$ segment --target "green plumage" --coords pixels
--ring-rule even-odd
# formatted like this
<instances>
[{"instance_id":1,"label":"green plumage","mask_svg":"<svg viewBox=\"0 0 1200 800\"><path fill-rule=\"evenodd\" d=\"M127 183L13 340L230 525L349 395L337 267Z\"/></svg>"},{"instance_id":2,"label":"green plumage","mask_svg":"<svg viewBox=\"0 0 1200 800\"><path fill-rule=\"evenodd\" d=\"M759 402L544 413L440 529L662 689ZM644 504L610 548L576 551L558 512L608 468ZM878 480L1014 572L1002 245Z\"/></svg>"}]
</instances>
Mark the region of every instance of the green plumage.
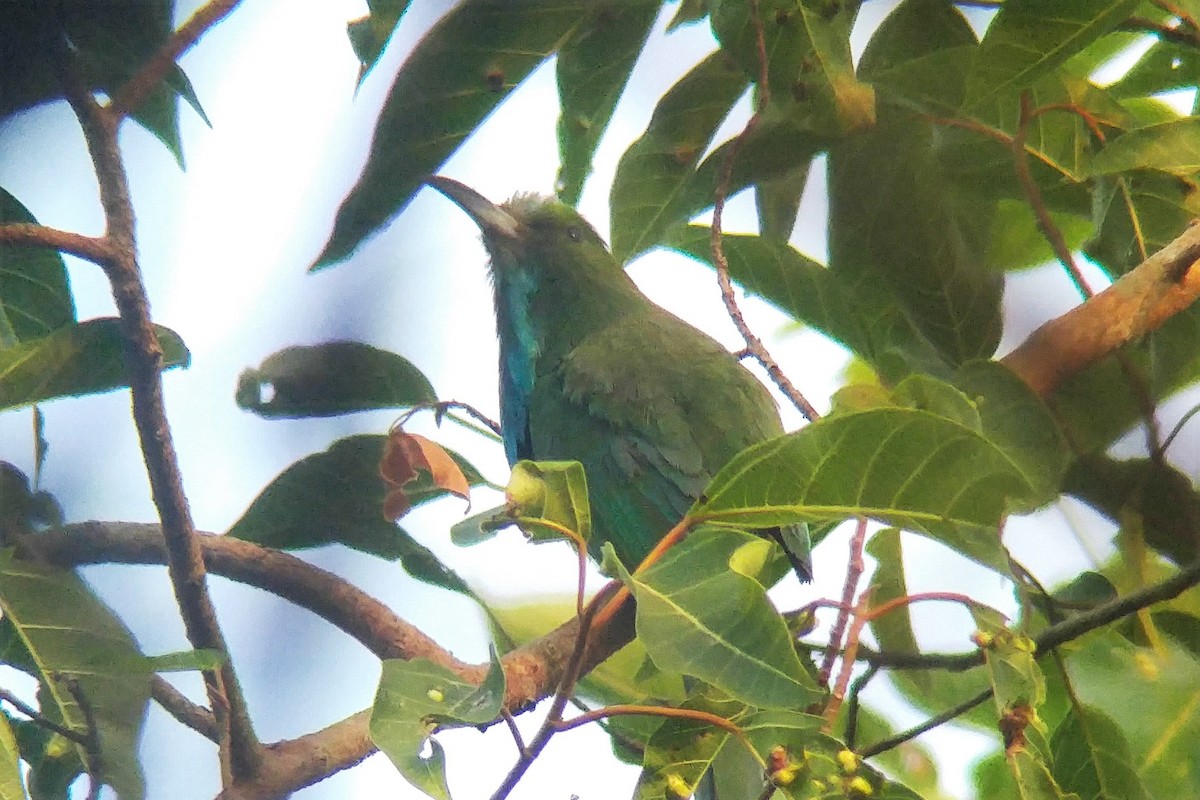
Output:
<instances>
[{"instance_id":1,"label":"green plumage","mask_svg":"<svg viewBox=\"0 0 1200 800\"><path fill-rule=\"evenodd\" d=\"M593 509L593 556L607 540L625 565L635 567L693 504L714 474L740 450L783 432L775 404L763 385L716 341L651 302L639 290L584 219L564 204L534 196L519 196L499 207L460 183L438 176L429 183L460 205L480 226L491 261L500 348L502 426L508 459L577 460L585 467Z\"/></svg>"}]
</instances>

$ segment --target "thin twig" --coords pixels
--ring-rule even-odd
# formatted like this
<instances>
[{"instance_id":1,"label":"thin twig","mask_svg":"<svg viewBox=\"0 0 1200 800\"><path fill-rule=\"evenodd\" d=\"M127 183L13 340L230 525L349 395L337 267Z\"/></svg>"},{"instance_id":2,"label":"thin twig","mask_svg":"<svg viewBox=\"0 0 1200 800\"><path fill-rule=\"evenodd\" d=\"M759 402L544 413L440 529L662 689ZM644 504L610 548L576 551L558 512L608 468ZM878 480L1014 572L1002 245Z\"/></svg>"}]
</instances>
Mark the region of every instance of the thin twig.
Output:
<instances>
[{"instance_id":1,"label":"thin twig","mask_svg":"<svg viewBox=\"0 0 1200 800\"><path fill-rule=\"evenodd\" d=\"M847 749L854 749L857 732L858 715L860 703L860 695L878 672L880 668L875 665L870 665L863 673L852 682L847 701L847 715L844 739Z\"/></svg>"},{"instance_id":2,"label":"thin twig","mask_svg":"<svg viewBox=\"0 0 1200 800\"><path fill-rule=\"evenodd\" d=\"M234 10L241 0L212 0L199 9L179 28L171 34L159 50L146 61L126 84L118 89L109 107L116 118L123 117L138 109L161 83L180 56L192 46L213 26Z\"/></svg>"},{"instance_id":3,"label":"thin twig","mask_svg":"<svg viewBox=\"0 0 1200 800\"><path fill-rule=\"evenodd\" d=\"M504 721L514 741L519 755L523 756L528 752L521 733L516 724L515 718L509 710L501 708L501 717Z\"/></svg>"},{"instance_id":4,"label":"thin twig","mask_svg":"<svg viewBox=\"0 0 1200 800\"><path fill-rule=\"evenodd\" d=\"M482 425L496 437L502 436L501 425L470 404L460 401L450 400L448 401L441 401L433 405L436 421L440 424L442 418L451 410L458 410L462 411Z\"/></svg>"},{"instance_id":5,"label":"thin twig","mask_svg":"<svg viewBox=\"0 0 1200 800\"><path fill-rule=\"evenodd\" d=\"M754 27L759 66L755 109L743 129L731 143L722 164L715 194L712 224L710 229L712 254L723 301L728 314L746 343L745 351L750 354L761 364L778 387L809 421L819 420L820 415L807 399L791 382L760 339L748 326L738 306L729 273L729 263L723 249L722 232L722 219L735 161L748 139L761 122L769 100L768 63L763 26L757 0L750 0L749 15Z\"/></svg>"},{"instance_id":6,"label":"thin twig","mask_svg":"<svg viewBox=\"0 0 1200 800\"><path fill-rule=\"evenodd\" d=\"M694 720L723 730L739 738L752 753L757 753L747 739L744 731L730 720L713 713L694 709L680 708L669 706L655 706L632 704L615 704L591 710L569 720L561 720L555 723L556 729L561 732L614 716L654 716L666 718Z\"/></svg>"},{"instance_id":7,"label":"thin twig","mask_svg":"<svg viewBox=\"0 0 1200 800\"><path fill-rule=\"evenodd\" d=\"M1035 116L1029 91L1024 89L1020 94L1018 126L1011 142L1014 171L1027 201L1034 214L1039 229L1081 295L1086 299L1095 294L1077 265L1061 231L1054 222L1029 167L1026 145L1030 126Z\"/></svg>"},{"instance_id":8,"label":"thin twig","mask_svg":"<svg viewBox=\"0 0 1200 800\"><path fill-rule=\"evenodd\" d=\"M219 740L220 734L214 716L210 710L194 703L161 676L153 675L151 681L151 696L159 705L178 721L215 743Z\"/></svg>"},{"instance_id":9,"label":"thin twig","mask_svg":"<svg viewBox=\"0 0 1200 800\"><path fill-rule=\"evenodd\" d=\"M86 800L98 800L101 789L104 784L104 764L99 741L99 731L93 705L82 689L76 677L72 675L52 675L51 677L64 686L74 702L78 707L83 718L85 733L83 748L85 752L84 762L89 781L89 787Z\"/></svg>"},{"instance_id":10,"label":"thin twig","mask_svg":"<svg viewBox=\"0 0 1200 800\"><path fill-rule=\"evenodd\" d=\"M512 791L558 730L557 725L562 719L562 714L580 676L585 656L588 650L587 641L591 626L598 610L608 602L612 593L607 586L592 601L581 616L579 630L571 658L550 706L545 721L492 796L490 800L504 800Z\"/></svg>"},{"instance_id":11,"label":"thin twig","mask_svg":"<svg viewBox=\"0 0 1200 800\"><path fill-rule=\"evenodd\" d=\"M918 602L949 602L958 603L965 606L969 609L977 608L983 604L970 597L961 593L932 591L916 593L893 598L882 604L870 608L866 614L868 621L877 619L899 608Z\"/></svg>"},{"instance_id":12,"label":"thin twig","mask_svg":"<svg viewBox=\"0 0 1200 800\"><path fill-rule=\"evenodd\" d=\"M88 236L33 223L7 223L0 226L0 245L35 247L46 247L82 258L100 266L104 267L113 255L106 239Z\"/></svg>"},{"instance_id":13,"label":"thin twig","mask_svg":"<svg viewBox=\"0 0 1200 800\"><path fill-rule=\"evenodd\" d=\"M38 710L25 703L8 690L0 688L0 701L7 702L32 722L37 725L82 746L87 745L87 738L86 734L65 726L40 714Z\"/></svg>"},{"instance_id":14,"label":"thin twig","mask_svg":"<svg viewBox=\"0 0 1200 800\"><path fill-rule=\"evenodd\" d=\"M846 645L838 678L831 692L823 716L825 722L823 728L827 732L831 730L839 712L841 704L846 695L857 658L857 652L861 638L862 631L868 620L867 610L869 609L871 590L869 586L859 597L853 612L853 617L846 638Z\"/></svg>"},{"instance_id":15,"label":"thin twig","mask_svg":"<svg viewBox=\"0 0 1200 800\"><path fill-rule=\"evenodd\" d=\"M842 647L843 637L865 566L863 556L867 527L867 519L860 516L857 521L855 531L850 541L850 553L840 607L829 640L829 644L818 675L818 681L823 686L828 684L838 652Z\"/></svg>"},{"instance_id":16,"label":"thin twig","mask_svg":"<svg viewBox=\"0 0 1200 800\"><path fill-rule=\"evenodd\" d=\"M990 699L993 693L990 688L978 695L930 718L916 726L880 741L858 752L862 758L870 758L915 738L928 731L954 719Z\"/></svg>"},{"instance_id":17,"label":"thin twig","mask_svg":"<svg viewBox=\"0 0 1200 800\"><path fill-rule=\"evenodd\" d=\"M190 643L197 649L210 649L229 655L207 587L204 566L167 419L161 381L163 354L151 320L148 297L137 258L134 214L124 162L118 146L119 115L99 105L67 63L63 70L64 92L81 125L98 181L111 257L105 267L119 315L134 417L154 501L159 513L168 554L168 570ZM217 670L204 673L210 704L223 732L228 734L228 748L221 747L224 786L257 772L263 751L257 739L229 657Z\"/></svg>"},{"instance_id":18,"label":"thin twig","mask_svg":"<svg viewBox=\"0 0 1200 800\"><path fill-rule=\"evenodd\" d=\"M1200 584L1200 562L1196 562L1158 583L1068 617L1061 622L1047 628L1033 639L1038 654L1054 648L1157 603L1172 599L1188 589ZM961 672L984 663L983 654L977 650L958 654L892 653L879 652L862 654L858 660L883 667L898 669L942 669ZM842 658L852 657L848 650Z\"/></svg>"}]
</instances>

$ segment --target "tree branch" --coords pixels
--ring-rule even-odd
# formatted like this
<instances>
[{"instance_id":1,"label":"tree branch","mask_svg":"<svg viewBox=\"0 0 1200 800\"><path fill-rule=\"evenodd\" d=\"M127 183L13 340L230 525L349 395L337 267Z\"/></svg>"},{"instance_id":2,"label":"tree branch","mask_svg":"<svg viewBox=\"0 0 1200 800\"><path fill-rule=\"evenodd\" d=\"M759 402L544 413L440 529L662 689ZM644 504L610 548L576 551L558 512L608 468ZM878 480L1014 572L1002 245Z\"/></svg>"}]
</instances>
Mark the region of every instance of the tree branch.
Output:
<instances>
[{"instance_id":1,"label":"tree branch","mask_svg":"<svg viewBox=\"0 0 1200 800\"><path fill-rule=\"evenodd\" d=\"M103 267L111 260L112 254L107 239L87 236L33 223L10 223L0 225L0 245L10 245L32 247L46 247L82 258Z\"/></svg>"},{"instance_id":2,"label":"tree branch","mask_svg":"<svg viewBox=\"0 0 1200 800\"><path fill-rule=\"evenodd\" d=\"M207 567L214 574L265 590L312 612L351 635L380 658L426 658L475 683L481 683L490 665L462 663L379 601L335 575L291 555L237 539L200 532L197 538ZM226 800L281 797L361 761L374 750L367 733L368 712L364 711L319 732L265 747L258 772L227 788L220 796ZM166 551L159 524L95 521L68 525L26 537L22 543L43 562L67 568L100 563L164 564ZM505 710L521 712L555 691L569 671L569 660L578 640L579 619L575 617L547 635L517 648L500 659L506 676ZM585 674L633 639L632 603L626 603L621 611L591 626L578 674ZM156 688L154 696L177 718L202 733L206 711Z\"/></svg>"},{"instance_id":3,"label":"tree branch","mask_svg":"<svg viewBox=\"0 0 1200 800\"><path fill-rule=\"evenodd\" d=\"M189 641L198 649L211 649L229 655L207 588L204 568L165 411L161 379L163 353L152 324L148 299L137 258L134 214L126 173L116 137L121 117L100 106L67 64L62 71L65 94L81 125L97 178L106 225L105 237L111 256L104 266L118 310L134 418L154 500L162 523L162 534L167 544L167 565ZM216 671L204 673L211 706L223 731L228 733L228 748L222 747L223 771L234 777L253 775L261 758L260 748L229 657Z\"/></svg>"},{"instance_id":4,"label":"tree branch","mask_svg":"<svg viewBox=\"0 0 1200 800\"><path fill-rule=\"evenodd\" d=\"M1118 348L1155 330L1193 303L1200 294L1200 269L1193 268L1200 256L1200 225L1192 225L1179 237L1091 299L1043 325L1014 350L1001 360L1042 397L1047 398L1068 378L1095 362L1115 352Z\"/></svg>"},{"instance_id":5,"label":"tree branch","mask_svg":"<svg viewBox=\"0 0 1200 800\"><path fill-rule=\"evenodd\" d=\"M210 28L232 12L241 0L213 0L202 7L166 40L163 46L143 64L130 80L117 91L109 108L115 117L123 117L140 107L163 80L178 58L192 46Z\"/></svg>"},{"instance_id":6,"label":"tree branch","mask_svg":"<svg viewBox=\"0 0 1200 800\"><path fill-rule=\"evenodd\" d=\"M820 414L797 387L793 384L756 334L751 330L738 306L729 273L729 263L723 249L722 222L735 161L749 138L760 124L769 102L768 59L766 49L764 29L757 0L750 0L749 14L754 30L758 57L759 73L756 81L757 95L753 113L740 133L734 138L722 163L715 194L712 223L710 227L710 245L722 298L728 314L746 344L744 351L758 361L781 391L810 422L820 418Z\"/></svg>"},{"instance_id":7,"label":"tree branch","mask_svg":"<svg viewBox=\"0 0 1200 800\"><path fill-rule=\"evenodd\" d=\"M424 658L447 668L464 679L481 683L490 665L461 662L381 602L337 576L289 554L228 537L201 532L198 538L206 565L212 573L260 588L310 611L344 631L380 658ZM164 564L165 550L158 524L95 521L68 525L25 538L23 544L35 550L38 558L64 568L103 563ZM578 619L572 619L547 635L517 648L502 659L507 681L505 708L517 712L554 692L565 672L578 632ZM632 604L626 604L624 610L592 625L582 670L584 674L633 639Z\"/></svg>"}]
</instances>

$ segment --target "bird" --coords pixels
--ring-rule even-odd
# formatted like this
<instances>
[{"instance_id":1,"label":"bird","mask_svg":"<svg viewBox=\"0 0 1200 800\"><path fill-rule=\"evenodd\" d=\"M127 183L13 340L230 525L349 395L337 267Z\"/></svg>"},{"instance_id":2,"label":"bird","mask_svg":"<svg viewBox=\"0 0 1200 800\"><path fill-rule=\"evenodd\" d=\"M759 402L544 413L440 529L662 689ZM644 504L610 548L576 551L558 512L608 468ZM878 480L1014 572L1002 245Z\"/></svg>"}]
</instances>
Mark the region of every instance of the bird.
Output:
<instances>
[{"instance_id":1,"label":"bird","mask_svg":"<svg viewBox=\"0 0 1200 800\"><path fill-rule=\"evenodd\" d=\"M652 302L636 285L593 228L575 209L551 197L522 193L498 205L460 181L435 175L426 182L457 205L478 225L489 258L499 347L499 391L502 440L510 466L521 460L575 460L584 466L592 509L591 555L599 560L606 541L626 568L634 569L693 506L717 471L741 450L784 433L777 406L765 386L716 340ZM805 527L769 533L782 547L801 580L811 579Z\"/></svg>"}]
</instances>

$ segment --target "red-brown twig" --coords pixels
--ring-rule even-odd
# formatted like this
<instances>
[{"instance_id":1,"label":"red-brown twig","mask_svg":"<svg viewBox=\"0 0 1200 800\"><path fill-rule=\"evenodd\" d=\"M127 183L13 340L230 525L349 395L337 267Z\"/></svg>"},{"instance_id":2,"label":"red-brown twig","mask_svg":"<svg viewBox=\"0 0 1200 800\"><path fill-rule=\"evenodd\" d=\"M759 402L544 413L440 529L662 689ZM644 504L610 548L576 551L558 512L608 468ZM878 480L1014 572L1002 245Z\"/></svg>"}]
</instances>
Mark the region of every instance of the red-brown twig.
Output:
<instances>
[{"instance_id":1,"label":"red-brown twig","mask_svg":"<svg viewBox=\"0 0 1200 800\"><path fill-rule=\"evenodd\" d=\"M132 78L116 91L109 108L115 117L121 118L138 109L162 81L180 56L199 40L207 31L234 10L241 0L212 0L195 12L184 24L174 31L161 48L142 65Z\"/></svg>"},{"instance_id":2,"label":"red-brown twig","mask_svg":"<svg viewBox=\"0 0 1200 800\"><path fill-rule=\"evenodd\" d=\"M867 519L861 516L857 521L855 531L850 542L850 553L841 601L835 623L830 634L829 643L819 674L819 681L823 686L828 684L838 652L842 646L842 638L854 604L854 598L865 567L863 557L866 535Z\"/></svg>"},{"instance_id":3,"label":"red-brown twig","mask_svg":"<svg viewBox=\"0 0 1200 800\"><path fill-rule=\"evenodd\" d=\"M868 588L859 597L854 609L851 623L846 636L846 644L842 659L842 666L823 714L825 732L831 731L850 683L857 658L857 653L862 632L869 619L867 612L869 605L870 589Z\"/></svg>"},{"instance_id":4,"label":"red-brown twig","mask_svg":"<svg viewBox=\"0 0 1200 800\"><path fill-rule=\"evenodd\" d=\"M728 314L746 343L745 351L756 359L783 393L810 422L821 416L789 379L758 337L748 326L738 306L729 274L729 263L723 249L722 234L722 220L735 162L745 143L760 123L769 101L768 63L763 26L757 0L750 0L749 15L754 29L759 65L755 109L743 129L732 142L722 164L715 194L712 225L710 230L712 254L723 301Z\"/></svg>"},{"instance_id":5,"label":"red-brown twig","mask_svg":"<svg viewBox=\"0 0 1200 800\"><path fill-rule=\"evenodd\" d=\"M979 602L968 596L959 593L947 592L921 592L893 598L885 603L870 608L866 613L868 621L877 619L899 608L918 602L952 602L961 604L970 609L983 606Z\"/></svg>"}]
</instances>

